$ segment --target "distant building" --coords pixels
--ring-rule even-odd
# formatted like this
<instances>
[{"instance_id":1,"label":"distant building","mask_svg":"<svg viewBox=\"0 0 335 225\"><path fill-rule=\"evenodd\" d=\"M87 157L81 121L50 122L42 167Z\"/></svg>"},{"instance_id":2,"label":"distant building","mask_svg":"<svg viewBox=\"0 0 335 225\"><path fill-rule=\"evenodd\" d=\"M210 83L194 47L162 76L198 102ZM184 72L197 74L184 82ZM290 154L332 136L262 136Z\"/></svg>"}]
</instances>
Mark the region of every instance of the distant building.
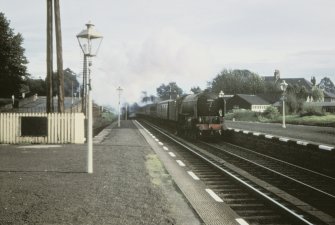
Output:
<instances>
[{"instance_id":1,"label":"distant building","mask_svg":"<svg viewBox=\"0 0 335 225\"><path fill-rule=\"evenodd\" d=\"M274 76L266 76L264 77L264 81L269 83L278 84L278 85L284 80L290 86L292 86L305 87L305 88L309 94L309 95L306 100L306 102L308 102L313 101L311 97L312 90L313 86L312 82L309 81L304 78L280 78L280 74L275 72ZM324 95L324 102L331 102L335 101L335 94L329 92L323 91ZM273 96L267 94L267 95L261 97L273 103L275 102L275 98L279 99L278 94L274 94Z\"/></svg>"},{"instance_id":2,"label":"distant building","mask_svg":"<svg viewBox=\"0 0 335 225\"><path fill-rule=\"evenodd\" d=\"M335 102L335 94L328 92L324 91L324 102Z\"/></svg>"},{"instance_id":3,"label":"distant building","mask_svg":"<svg viewBox=\"0 0 335 225\"><path fill-rule=\"evenodd\" d=\"M266 82L270 82L279 84L283 82L281 81L285 80L286 83L291 86L305 87L308 93L312 93L311 92L313 86L312 83L304 78L278 78L266 76L265 78L264 76L264 81Z\"/></svg>"},{"instance_id":4,"label":"distant building","mask_svg":"<svg viewBox=\"0 0 335 225\"><path fill-rule=\"evenodd\" d=\"M258 112L263 112L270 104L269 102L256 95L237 94L233 97L227 100L226 107L227 107L227 111L231 111L235 109L244 109L253 111Z\"/></svg>"},{"instance_id":5,"label":"distant building","mask_svg":"<svg viewBox=\"0 0 335 225\"><path fill-rule=\"evenodd\" d=\"M325 112L334 113L335 113L335 101L331 102L306 102L305 101L304 106L310 106L319 108Z\"/></svg>"}]
</instances>

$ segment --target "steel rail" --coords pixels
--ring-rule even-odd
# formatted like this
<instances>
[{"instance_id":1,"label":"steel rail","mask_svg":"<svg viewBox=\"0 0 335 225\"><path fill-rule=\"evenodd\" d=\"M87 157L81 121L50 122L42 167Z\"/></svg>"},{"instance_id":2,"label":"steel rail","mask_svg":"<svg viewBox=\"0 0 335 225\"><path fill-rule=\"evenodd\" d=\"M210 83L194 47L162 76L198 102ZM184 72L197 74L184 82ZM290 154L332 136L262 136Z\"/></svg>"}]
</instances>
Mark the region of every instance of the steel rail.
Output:
<instances>
[{"instance_id":1,"label":"steel rail","mask_svg":"<svg viewBox=\"0 0 335 225\"><path fill-rule=\"evenodd\" d=\"M246 187L252 190L261 196L274 204L280 208L288 213L295 218L306 224L310 225L314 225L311 222L305 219L300 215L296 213L292 210L278 202L256 188L247 183L227 170L218 165L195 151L188 146L182 143L165 132L161 131L160 128L152 124L145 122L145 123L171 140L199 157L217 169L223 172L241 183ZM138 123L143 127L137 120L136 122Z\"/></svg>"},{"instance_id":2,"label":"steel rail","mask_svg":"<svg viewBox=\"0 0 335 225\"><path fill-rule=\"evenodd\" d=\"M313 190L321 193L335 199L335 195L332 194L319 189L303 182L295 179L296 178L293 178L267 167L260 164L252 161L236 154L222 149L207 143L202 143L204 144L222 151L224 151L224 152L240 159L248 162L259 167L272 172L278 175L286 178L290 180L300 184Z\"/></svg>"},{"instance_id":3,"label":"steel rail","mask_svg":"<svg viewBox=\"0 0 335 225\"><path fill-rule=\"evenodd\" d=\"M335 180L335 177L332 177L328 175L315 171L297 165L287 162L284 161L261 153L257 152L254 151L231 143L225 142L224 142L225 144L250 152L261 156L264 157L277 161L281 163L283 163L299 169L304 170L311 173L324 177L328 179ZM202 142L200 143L207 144L206 142ZM215 147L217 146L212 146Z\"/></svg>"}]
</instances>

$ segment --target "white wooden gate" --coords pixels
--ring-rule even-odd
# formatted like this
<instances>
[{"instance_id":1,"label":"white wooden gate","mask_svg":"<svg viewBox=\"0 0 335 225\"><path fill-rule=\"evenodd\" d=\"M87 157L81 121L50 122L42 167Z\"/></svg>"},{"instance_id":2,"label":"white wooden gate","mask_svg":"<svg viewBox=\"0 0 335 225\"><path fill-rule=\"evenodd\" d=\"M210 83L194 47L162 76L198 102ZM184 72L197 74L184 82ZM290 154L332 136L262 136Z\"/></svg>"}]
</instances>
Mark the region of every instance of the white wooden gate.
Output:
<instances>
[{"instance_id":1,"label":"white wooden gate","mask_svg":"<svg viewBox=\"0 0 335 225\"><path fill-rule=\"evenodd\" d=\"M50 144L75 143L77 144L84 143L85 139L85 135L84 134L85 130L84 121L85 117L83 113L15 113L0 113L0 143L7 144L33 143ZM26 117L45 117L47 121L45 135L32 136L22 133L22 118ZM31 129L34 129L34 125L32 125Z\"/></svg>"}]
</instances>

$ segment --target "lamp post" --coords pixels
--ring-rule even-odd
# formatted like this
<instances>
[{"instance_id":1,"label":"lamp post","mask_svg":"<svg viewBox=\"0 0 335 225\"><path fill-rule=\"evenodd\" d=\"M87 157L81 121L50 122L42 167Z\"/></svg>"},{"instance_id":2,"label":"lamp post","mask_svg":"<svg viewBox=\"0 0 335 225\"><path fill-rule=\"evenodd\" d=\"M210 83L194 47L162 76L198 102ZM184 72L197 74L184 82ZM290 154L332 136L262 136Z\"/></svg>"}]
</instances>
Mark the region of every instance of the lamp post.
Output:
<instances>
[{"instance_id":1,"label":"lamp post","mask_svg":"<svg viewBox=\"0 0 335 225\"><path fill-rule=\"evenodd\" d=\"M119 86L117 89L118 93L119 91L118 97L119 95L118 102L118 127L120 127L120 102L121 92L123 89Z\"/></svg>"},{"instance_id":2,"label":"lamp post","mask_svg":"<svg viewBox=\"0 0 335 225\"><path fill-rule=\"evenodd\" d=\"M91 79L90 77L91 73L91 69L87 67L87 61L90 62L88 66L91 67L92 63L91 63L89 59L96 56L100 46L103 36L94 29L94 25L90 22L86 23L87 28L81 31L77 36L78 41L84 55L84 59L88 59L89 60L84 60L84 71L88 76L88 84L83 84L87 86L88 91L87 95L88 99L87 100L88 107L87 114L87 149L88 147L87 156L87 173L93 173L93 150L92 133L93 135L92 128L92 108L91 85Z\"/></svg>"},{"instance_id":3,"label":"lamp post","mask_svg":"<svg viewBox=\"0 0 335 225\"><path fill-rule=\"evenodd\" d=\"M224 96L224 92L221 90L219 94L219 98L223 98Z\"/></svg>"},{"instance_id":4,"label":"lamp post","mask_svg":"<svg viewBox=\"0 0 335 225\"><path fill-rule=\"evenodd\" d=\"M172 91L171 84L168 86L170 86L169 99L171 100L172 97L171 96Z\"/></svg>"},{"instance_id":5,"label":"lamp post","mask_svg":"<svg viewBox=\"0 0 335 225\"><path fill-rule=\"evenodd\" d=\"M283 116L282 127L285 128L286 128L285 119L285 104L286 90L288 85L285 81L284 79L280 85L280 87L283 92L282 96L283 104Z\"/></svg>"},{"instance_id":6,"label":"lamp post","mask_svg":"<svg viewBox=\"0 0 335 225\"><path fill-rule=\"evenodd\" d=\"M224 106L223 117L226 113L226 102L224 98L224 92L221 90L219 94L219 98L221 98L222 99L224 103Z\"/></svg>"}]
</instances>

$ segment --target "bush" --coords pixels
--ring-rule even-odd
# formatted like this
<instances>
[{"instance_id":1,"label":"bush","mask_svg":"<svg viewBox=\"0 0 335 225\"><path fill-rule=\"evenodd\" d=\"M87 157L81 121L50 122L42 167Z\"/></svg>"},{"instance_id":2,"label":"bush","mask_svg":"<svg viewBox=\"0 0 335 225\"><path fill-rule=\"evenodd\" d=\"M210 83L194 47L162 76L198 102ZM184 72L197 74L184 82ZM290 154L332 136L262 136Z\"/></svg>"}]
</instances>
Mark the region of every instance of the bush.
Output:
<instances>
[{"instance_id":1,"label":"bush","mask_svg":"<svg viewBox=\"0 0 335 225\"><path fill-rule=\"evenodd\" d=\"M319 106L306 105L305 107L304 105L302 112L300 113L300 117L309 116L325 116L325 112L321 109L323 108Z\"/></svg>"},{"instance_id":2,"label":"bush","mask_svg":"<svg viewBox=\"0 0 335 225\"><path fill-rule=\"evenodd\" d=\"M302 111L303 105L305 100L303 99L298 99L296 95L291 93L292 94L288 94L285 102L288 110L288 112L293 113L297 113Z\"/></svg>"},{"instance_id":3,"label":"bush","mask_svg":"<svg viewBox=\"0 0 335 225\"><path fill-rule=\"evenodd\" d=\"M272 119L271 120L278 118L276 117L279 117L280 114L277 108L273 106L268 106L264 111L262 114L262 116L268 119Z\"/></svg>"},{"instance_id":4,"label":"bush","mask_svg":"<svg viewBox=\"0 0 335 225\"><path fill-rule=\"evenodd\" d=\"M234 110L233 117L234 118L237 120L242 121L258 121L258 114L259 113L248 110Z\"/></svg>"},{"instance_id":5,"label":"bush","mask_svg":"<svg viewBox=\"0 0 335 225\"><path fill-rule=\"evenodd\" d=\"M228 120L233 120L234 116L234 113L226 113L225 115L225 119Z\"/></svg>"}]
</instances>

